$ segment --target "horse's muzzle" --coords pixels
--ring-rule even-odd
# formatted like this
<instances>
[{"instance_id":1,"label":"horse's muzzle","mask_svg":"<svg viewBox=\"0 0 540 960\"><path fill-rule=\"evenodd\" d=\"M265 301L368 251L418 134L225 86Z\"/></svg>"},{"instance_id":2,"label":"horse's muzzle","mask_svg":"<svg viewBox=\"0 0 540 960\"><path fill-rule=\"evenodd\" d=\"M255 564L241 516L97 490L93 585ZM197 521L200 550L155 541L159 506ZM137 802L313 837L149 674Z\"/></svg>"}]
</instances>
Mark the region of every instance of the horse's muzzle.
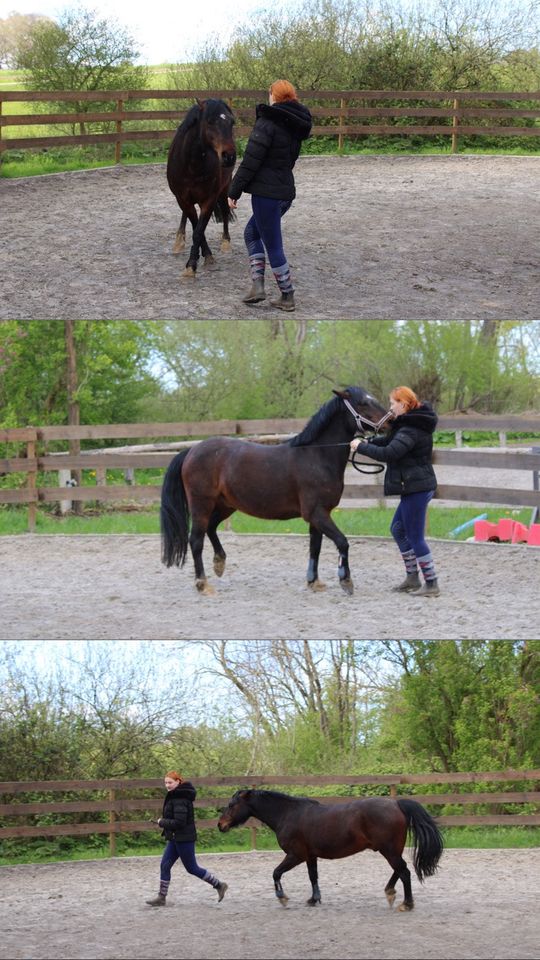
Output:
<instances>
[{"instance_id":1,"label":"horse's muzzle","mask_svg":"<svg viewBox=\"0 0 540 960\"><path fill-rule=\"evenodd\" d=\"M233 167L236 161L236 153L223 152L221 156L221 165L225 168Z\"/></svg>"}]
</instances>

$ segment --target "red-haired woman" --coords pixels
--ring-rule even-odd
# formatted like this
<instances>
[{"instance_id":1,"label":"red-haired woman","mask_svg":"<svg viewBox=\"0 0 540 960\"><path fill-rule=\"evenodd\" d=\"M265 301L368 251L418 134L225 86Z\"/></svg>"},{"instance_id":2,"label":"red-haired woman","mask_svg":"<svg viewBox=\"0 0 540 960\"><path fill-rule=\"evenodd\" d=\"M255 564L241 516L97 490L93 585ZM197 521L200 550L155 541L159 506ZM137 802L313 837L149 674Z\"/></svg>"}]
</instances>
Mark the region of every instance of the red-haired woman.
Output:
<instances>
[{"instance_id":1,"label":"red-haired woman","mask_svg":"<svg viewBox=\"0 0 540 960\"><path fill-rule=\"evenodd\" d=\"M370 458L387 464L384 482L384 496L399 495L401 499L392 521L390 529L400 551L405 565L406 575L405 580L393 589L399 592L413 592L415 596L436 597L440 594L433 558L425 537L425 524L428 505L437 486L437 481L431 462L432 456L433 436L437 423L437 416L429 403L419 401L416 395L409 387L399 386L390 392L390 406L394 419L392 429L388 433L364 442L360 439L354 439L351 443L351 449ZM422 572L425 583L420 582L418 566Z\"/></svg>"},{"instance_id":2,"label":"red-haired woman","mask_svg":"<svg viewBox=\"0 0 540 960\"><path fill-rule=\"evenodd\" d=\"M253 304L265 299L264 277L267 256L280 292L280 298L271 302L273 306L285 311L295 310L294 291L289 265L283 247L281 219L290 207L296 195L293 168L300 152L301 142L309 136L313 120L308 109L298 100L295 88L288 80L278 80L270 86L268 104L259 104L256 109L256 121L246 147L244 156L229 187L229 206L234 209L242 192L252 194L252 216L245 227L244 238L248 252L252 285L243 302Z\"/></svg>"},{"instance_id":3,"label":"red-haired woman","mask_svg":"<svg viewBox=\"0 0 540 960\"><path fill-rule=\"evenodd\" d=\"M167 794L164 800L162 817L155 822L162 828L162 835L168 841L160 863L160 887L156 898L145 901L152 906L165 906L171 875L171 868L179 858L187 872L205 881L218 891L218 902L222 901L228 887L226 883L220 881L211 873L198 865L195 855L195 841L197 837L195 825L193 805L196 795L196 791L192 783L184 780L177 771L169 771L164 778Z\"/></svg>"}]
</instances>

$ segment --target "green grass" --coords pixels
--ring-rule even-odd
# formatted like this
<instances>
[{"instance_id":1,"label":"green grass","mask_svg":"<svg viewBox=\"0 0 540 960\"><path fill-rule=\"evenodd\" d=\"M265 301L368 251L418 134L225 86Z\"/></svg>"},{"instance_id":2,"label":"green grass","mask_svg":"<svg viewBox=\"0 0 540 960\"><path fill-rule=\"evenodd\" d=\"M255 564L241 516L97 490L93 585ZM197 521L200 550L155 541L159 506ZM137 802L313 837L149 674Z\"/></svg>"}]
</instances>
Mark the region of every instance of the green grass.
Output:
<instances>
[{"instance_id":1,"label":"green grass","mask_svg":"<svg viewBox=\"0 0 540 960\"><path fill-rule=\"evenodd\" d=\"M98 513L94 507L85 506L86 513L81 516L70 514L59 516L41 507L37 509L36 534L95 534L99 535L116 534L159 534L159 508L157 504L144 509L134 503L121 509L106 508ZM452 530L482 513L488 513L487 519L494 522L504 517L509 517L528 525L531 517L530 507L513 510L495 506L450 508L433 505L428 512L427 536L434 539L448 539ZM390 507L371 507L359 509L339 508L333 511L333 518L346 536L390 536L389 529L394 510ZM308 525L301 519L282 521L262 520L237 512L220 528L242 534L308 534ZM26 508L0 504L0 536L22 534L28 531ZM464 540L473 535L473 527L469 527L452 539Z\"/></svg>"}]
</instances>

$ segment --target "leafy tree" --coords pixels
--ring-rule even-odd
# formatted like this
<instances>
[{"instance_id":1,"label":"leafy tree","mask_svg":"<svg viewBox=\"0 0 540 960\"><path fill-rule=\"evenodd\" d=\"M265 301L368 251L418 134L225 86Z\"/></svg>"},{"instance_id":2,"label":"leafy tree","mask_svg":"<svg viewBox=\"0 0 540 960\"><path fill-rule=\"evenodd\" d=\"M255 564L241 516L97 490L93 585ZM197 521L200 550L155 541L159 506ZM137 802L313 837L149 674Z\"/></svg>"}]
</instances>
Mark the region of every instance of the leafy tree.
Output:
<instances>
[{"instance_id":1,"label":"leafy tree","mask_svg":"<svg viewBox=\"0 0 540 960\"><path fill-rule=\"evenodd\" d=\"M151 322L127 321L75 321L74 330L78 359L79 386L76 399L80 407L81 423L136 422L140 402L154 386L155 380L147 370L153 342ZM0 381L0 425L6 426L65 423L67 415L67 378L64 321L5 321L0 324L0 365L3 375Z\"/></svg>"},{"instance_id":2,"label":"leafy tree","mask_svg":"<svg viewBox=\"0 0 540 960\"><path fill-rule=\"evenodd\" d=\"M39 20L22 39L17 51L18 66L25 71L25 83L30 90L61 91L87 91L141 89L148 84L148 68L134 64L139 52L133 39L125 28L112 18L100 18L96 11L78 7L65 9L57 21ZM117 108L108 99L101 102L83 99L69 102L58 101L63 113L71 111L79 114ZM79 127L81 135L86 132L85 122L80 120ZM56 103L52 95L50 103Z\"/></svg>"},{"instance_id":3,"label":"leafy tree","mask_svg":"<svg viewBox=\"0 0 540 960\"><path fill-rule=\"evenodd\" d=\"M46 22L49 18L34 14L24 15L14 12L4 18L0 18L0 68L5 67L15 69L19 66L18 61L18 49L24 44L30 44L29 35L39 20Z\"/></svg>"}]
</instances>

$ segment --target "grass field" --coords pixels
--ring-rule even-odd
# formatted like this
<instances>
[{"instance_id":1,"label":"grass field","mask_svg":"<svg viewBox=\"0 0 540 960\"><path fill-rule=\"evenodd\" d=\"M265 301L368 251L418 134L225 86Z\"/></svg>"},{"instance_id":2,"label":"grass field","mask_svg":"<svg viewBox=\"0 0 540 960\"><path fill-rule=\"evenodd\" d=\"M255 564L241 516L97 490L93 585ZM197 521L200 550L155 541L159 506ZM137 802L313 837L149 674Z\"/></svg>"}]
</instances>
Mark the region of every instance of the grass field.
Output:
<instances>
[{"instance_id":1,"label":"grass field","mask_svg":"<svg viewBox=\"0 0 540 960\"><path fill-rule=\"evenodd\" d=\"M99 509L92 504L86 506L86 513L81 516L70 514L59 516L48 510L40 508L37 515L36 534L80 534L135 534L142 535L159 533L159 507L157 503L147 508L135 503L126 503L118 509L111 507ZM429 510L426 535L431 538L465 540L474 533L472 526L453 537L449 536L455 528L486 512L489 520L494 522L506 516L528 525L530 521L531 512L530 508L512 510L494 506L449 508L433 505ZM333 518L346 536L390 536L389 529L394 508L370 507L360 509L338 508L333 511ZM221 527L240 534L308 534L308 525L301 519L282 521L262 520L237 512ZM25 533L28 529L26 508L3 505L0 509L0 535Z\"/></svg>"}]
</instances>

